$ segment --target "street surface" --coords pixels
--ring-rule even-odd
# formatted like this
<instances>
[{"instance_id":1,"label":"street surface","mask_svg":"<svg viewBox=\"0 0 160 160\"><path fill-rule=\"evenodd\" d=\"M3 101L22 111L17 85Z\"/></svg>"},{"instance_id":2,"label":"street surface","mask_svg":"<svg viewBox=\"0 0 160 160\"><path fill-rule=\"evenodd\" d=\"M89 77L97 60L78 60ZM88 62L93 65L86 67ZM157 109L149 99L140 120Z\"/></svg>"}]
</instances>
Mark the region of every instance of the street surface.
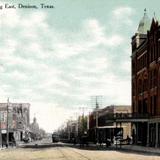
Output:
<instances>
[{"instance_id":1,"label":"street surface","mask_svg":"<svg viewBox=\"0 0 160 160\"><path fill-rule=\"evenodd\" d=\"M28 148L13 148L5 149L0 151L0 160L160 160L160 156L140 154L124 152L104 149L106 150L97 150L81 148L75 148L62 144L54 144L47 142L44 143L43 140L40 144L40 142L35 143L34 141L26 146Z\"/></svg>"}]
</instances>

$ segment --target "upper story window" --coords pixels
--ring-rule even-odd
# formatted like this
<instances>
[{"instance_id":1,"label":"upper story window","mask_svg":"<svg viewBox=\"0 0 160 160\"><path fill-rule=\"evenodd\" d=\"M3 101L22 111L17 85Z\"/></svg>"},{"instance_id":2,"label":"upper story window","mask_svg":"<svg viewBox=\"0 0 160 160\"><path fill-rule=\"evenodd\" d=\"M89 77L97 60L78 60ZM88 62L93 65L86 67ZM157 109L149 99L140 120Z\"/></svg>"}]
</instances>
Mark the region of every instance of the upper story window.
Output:
<instances>
[{"instance_id":1,"label":"upper story window","mask_svg":"<svg viewBox=\"0 0 160 160\"><path fill-rule=\"evenodd\" d=\"M160 37L158 40L158 44L157 48L158 50L157 49L158 55L159 58L160 56Z\"/></svg>"},{"instance_id":2,"label":"upper story window","mask_svg":"<svg viewBox=\"0 0 160 160\"><path fill-rule=\"evenodd\" d=\"M157 70L155 69L153 70L151 70L150 73L150 88L154 88L156 86L157 74Z\"/></svg>"},{"instance_id":3,"label":"upper story window","mask_svg":"<svg viewBox=\"0 0 160 160\"><path fill-rule=\"evenodd\" d=\"M149 54L149 59L150 63L156 60L158 56L158 52L157 47L159 50L159 48L156 44L160 45L160 43L154 43L152 42L150 46L150 47L149 51L150 49Z\"/></svg>"},{"instance_id":4,"label":"upper story window","mask_svg":"<svg viewBox=\"0 0 160 160\"><path fill-rule=\"evenodd\" d=\"M143 92L146 91L147 91L148 82L147 79L144 79L143 82Z\"/></svg>"},{"instance_id":5,"label":"upper story window","mask_svg":"<svg viewBox=\"0 0 160 160\"><path fill-rule=\"evenodd\" d=\"M153 44L151 45L150 46L149 58L150 62L153 62L154 58L153 55L154 57L153 52Z\"/></svg>"},{"instance_id":6,"label":"upper story window","mask_svg":"<svg viewBox=\"0 0 160 160\"><path fill-rule=\"evenodd\" d=\"M133 81L132 86L132 95L135 96L135 83Z\"/></svg>"},{"instance_id":7,"label":"upper story window","mask_svg":"<svg viewBox=\"0 0 160 160\"><path fill-rule=\"evenodd\" d=\"M138 67L138 71L142 69L147 66L147 54L146 53L144 54L137 60L138 62L138 66L137 69Z\"/></svg>"},{"instance_id":8,"label":"upper story window","mask_svg":"<svg viewBox=\"0 0 160 160\"><path fill-rule=\"evenodd\" d=\"M136 43L132 43L132 51L133 53L136 49Z\"/></svg>"},{"instance_id":9,"label":"upper story window","mask_svg":"<svg viewBox=\"0 0 160 160\"><path fill-rule=\"evenodd\" d=\"M136 61L132 60L132 75L134 75L136 70L135 66L136 68L135 63L135 62Z\"/></svg>"},{"instance_id":10,"label":"upper story window","mask_svg":"<svg viewBox=\"0 0 160 160\"><path fill-rule=\"evenodd\" d=\"M139 79L138 84L138 93L142 93L143 89L142 81L143 80Z\"/></svg>"}]
</instances>

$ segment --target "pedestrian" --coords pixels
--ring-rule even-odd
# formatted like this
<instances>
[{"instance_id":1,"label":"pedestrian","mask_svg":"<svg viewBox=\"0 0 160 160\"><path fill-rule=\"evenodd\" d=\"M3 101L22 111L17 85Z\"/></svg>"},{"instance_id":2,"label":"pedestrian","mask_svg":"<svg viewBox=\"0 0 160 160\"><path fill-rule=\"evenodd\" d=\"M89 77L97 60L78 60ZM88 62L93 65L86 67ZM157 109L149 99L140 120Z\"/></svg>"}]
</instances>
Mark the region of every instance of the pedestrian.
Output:
<instances>
[{"instance_id":1,"label":"pedestrian","mask_svg":"<svg viewBox=\"0 0 160 160\"><path fill-rule=\"evenodd\" d=\"M131 143L131 139L128 134L126 140L127 140L127 144L130 144Z\"/></svg>"},{"instance_id":2,"label":"pedestrian","mask_svg":"<svg viewBox=\"0 0 160 160\"><path fill-rule=\"evenodd\" d=\"M102 137L100 135L99 139L99 143L101 147L102 145Z\"/></svg>"},{"instance_id":3,"label":"pedestrian","mask_svg":"<svg viewBox=\"0 0 160 160\"><path fill-rule=\"evenodd\" d=\"M73 139L74 142L74 145L76 145L76 137L74 137L74 141Z\"/></svg>"},{"instance_id":4,"label":"pedestrian","mask_svg":"<svg viewBox=\"0 0 160 160\"><path fill-rule=\"evenodd\" d=\"M106 137L106 147L108 148L111 144L111 143Z\"/></svg>"}]
</instances>

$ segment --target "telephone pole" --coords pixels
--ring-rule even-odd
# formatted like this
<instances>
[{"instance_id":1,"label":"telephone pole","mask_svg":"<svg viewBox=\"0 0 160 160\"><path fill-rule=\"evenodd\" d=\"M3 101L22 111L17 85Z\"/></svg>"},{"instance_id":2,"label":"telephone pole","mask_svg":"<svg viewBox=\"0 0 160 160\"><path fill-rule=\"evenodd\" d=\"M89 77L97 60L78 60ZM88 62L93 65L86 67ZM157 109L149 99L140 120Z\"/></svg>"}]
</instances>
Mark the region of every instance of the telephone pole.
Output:
<instances>
[{"instance_id":1,"label":"telephone pole","mask_svg":"<svg viewBox=\"0 0 160 160\"><path fill-rule=\"evenodd\" d=\"M103 107L102 106L102 100L103 96L101 95L95 95L97 96L92 96L91 99L92 105L94 109L95 117L95 136L96 142L98 142L99 136L98 122L99 116L99 108Z\"/></svg>"},{"instance_id":2,"label":"telephone pole","mask_svg":"<svg viewBox=\"0 0 160 160\"><path fill-rule=\"evenodd\" d=\"M6 144L7 148L9 144L9 123L8 125L9 121L9 97L7 100L7 131Z\"/></svg>"},{"instance_id":3,"label":"telephone pole","mask_svg":"<svg viewBox=\"0 0 160 160\"><path fill-rule=\"evenodd\" d=\"M0 109L0 136L1 148L2 146L2 129L1 125L2 123L1 124L2 119L1 115L2 117L2 113Z\"/></svg>"}]
</instances>

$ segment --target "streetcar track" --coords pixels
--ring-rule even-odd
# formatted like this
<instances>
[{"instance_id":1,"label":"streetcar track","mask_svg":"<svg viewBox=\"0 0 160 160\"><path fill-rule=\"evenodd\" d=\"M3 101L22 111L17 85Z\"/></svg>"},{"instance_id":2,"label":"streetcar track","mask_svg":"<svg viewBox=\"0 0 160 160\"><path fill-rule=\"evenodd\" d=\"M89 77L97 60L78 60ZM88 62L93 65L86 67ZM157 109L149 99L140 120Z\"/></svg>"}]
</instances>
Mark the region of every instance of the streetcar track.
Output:
<instances>
[{"instance_id":1,"label":"streetcar track","mask_svg":"<svg viewBox=\"0 0 160 160\"><path fill-rule=\"evenodd\" d=\"M91 160L91 159L81 153L78 152L68 147L65 149L67 149L71 152L75 152L73 153L80 155L82 157L87 160Z\"/></svg>"},{"instance_id":2,"label":"streetcar track","mask_svg":"<svg viewBox=\"0 0 160 160\"><path fill-rule=\"evenodd\" d=\"M80 155L86 159L89 160L91 160L91 158L89 158L86 156L74 150L71 150L71 151L76 153Z\"/></svg>"},{"instance_id":3,"label":"streetcar track","mask_svg":"<svg viewBox=\"0 0 160 160\"><path fill-rule=\"evenodd\" d=\"M71 160L69 159L68 158L64 153L64 151L63 153L61 149L57 147L56 149L62 154L63 158L67 159L65 160Z\"/></svg>"}]
</instances>

